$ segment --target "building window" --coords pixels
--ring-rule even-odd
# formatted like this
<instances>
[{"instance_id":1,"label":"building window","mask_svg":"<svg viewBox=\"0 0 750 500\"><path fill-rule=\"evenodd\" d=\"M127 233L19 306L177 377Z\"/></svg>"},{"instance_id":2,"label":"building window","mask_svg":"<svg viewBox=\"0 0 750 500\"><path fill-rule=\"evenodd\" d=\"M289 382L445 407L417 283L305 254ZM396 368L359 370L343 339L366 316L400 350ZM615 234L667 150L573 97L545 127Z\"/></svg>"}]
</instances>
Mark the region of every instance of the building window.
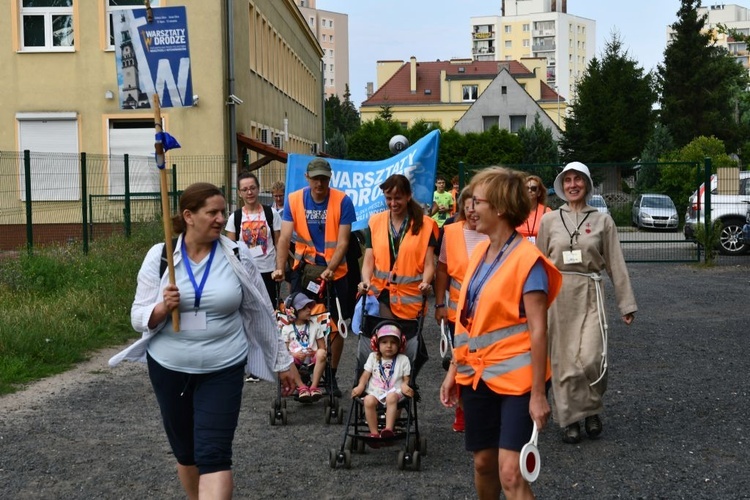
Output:
<instances>
[{"instance_id":1,"label":"building window","mask_svg":"<svg viewBox=\"0 0 750 500\"><path fill-rule=\"evenodd\" d=\"M21 45L24 51L72 51L74 43L73 12L73 0L21 0L21 17L22 25L21 34L22 38Z\"/></svg>"},{"instance_id":2,"label":"building window","mask_svg":"<svg viewBox=\"0 0 750 500\"><path fill-rule=\"evenodd\" d=\"M508 89L507 86L501 86L501 95L507 95L508 91L506 90Z\"/></svg>"},{"instance_id":3,"label":"building window","mask_svg":"<svg viewBox=\"0 0 750 500\"><path fill-rule=\"evenodd\" d=\"M329 35L329 42L331 42L331 44L334 40L334 36L333 35Z\"/></svg>"},{"instance_id":4,"label":"building window","mask_svg":"<svg viewBox=\"0 0 750 500\"><path fill-rule=\"evenodd\" d=\"M483 125L483 131L488 131L493 127L498 127L499 125L499 116L484 116L482 117Z\"/></svg>"},{"instance_id":5,"label":"building window","mask_svg":"<svg viewBox=\"0 0 750 500\"><path fill-rule=\"evenodd\" d=\"M78 152L78 125L77 114L73 112L63 113L17 113L19 151L29 150L31 154L31 197L33 201L80 201L80 181ZM25 186L25 170L22 160L19 164L20 186ZM26 201L26 192L21 188L20 199ZM150 140L153 144L153 122L152 120Z\"/></svg>"},{"instance_id":6,"label":"building window","mask_svg":"<svg viewBox=\"0 0 750 500\"><path fill-rule=\"evenodd\" d=\"M475 85L462 85L462 101L467 102L475 101L478 96L478 85L474 84Z\"/></svg>"},{"instance_id":7,"label":"building window","mask_svg":"<svg viewBox=\"0 0 750 500\"><path fill-rule=\"evenodd\" d=\"M524 24L523 25L523 32L529 32L530 30L530 24L526 23Z\"/></svg>"},{"instance_id":8,"label":"building window","mask_svg":"<svg viewBox=\"0 0 750 500\"><path fill-rule=\"evenodd\" d=\"M333 28L334 25L333 20L329 20L329 28Z\"/></svg>"},{"instance_id":9,"label":"building window","mask_svg":"<svg viewBox=\"0 0 750 500\"><path fill-rule=\"evenodd\" d=\"M530 45L530 40L528 39L524 39L523 42L523 47L529 47Z\"/></svg>"},{"instance_id":10,"label":"building window","mask_svg":"<svg viewBox=\"0 0 750 500\"><path fill-rule=\"evenodd\" d=\"M333 72L334 70L334 65L332 64L330 64L330 71Z\"/></svg>"},{"instance_id":11,"label":"building window","mask_svg":"<svg viewBox=\"0 0 750 500\"><path fill-rule=\"evenodd\" d=\"M314 27L315 21L314 17L310 17L309 20L309 24L312 28L313 25Z\"/></svg>"},{"instance_id":12,"label":"building window","mask_svg":"<svg viewBox=\"0 0 750 500\"><path fill-rule=\"evenodd\" d=\"M510 25L504 25L504 32L507 33L511 33L512 31L512 26Z\"/></svg>"},{"instance_id":13,"label":"building window","mask_svg":"<svg viewBox=\"0 0 750 500\"><path fill-rule=\"evenodd\" d=\"M522 128L526 127L526 115L510 115L510 133L516 133Z\"/></svg>"},{"instance_id":14,"label":"building window","mask_svg":"<svg viewBox=\"0 0 750 500\"><path fill-rule=\"evenodd\" d=\"M138 8L143 8L144 4L142 0L107 0L107 24L108 50L114 50L114 26L116 21L113 17L116 10L130 10ZM151 0L151 7L160 7L160 0Z\"/></svg>"},{"instance_id":15,"label":"building window","mask_svg":"<svg viewBox=\"0 0 750 500\"><path fill-rule=\"evenodd\" d=\"M326 36L327 35L323 34L321 36L322 41L325 42L326 40Z\"/></svg>"},{"instance_id":16,"label":"building window","mask_svg":"<svg viewBox=\"0 0 750 500\"><path fill-rule=\"evenodd\" d=\"M334 51L335 50L331 49L329 51L330 58L331 56L333 59L334 55Z\"/></svg>"},{"instance_id":17,"label":"building window","mask_svg":"<svg viewBox=\"0 0 750 500\"><path fill-rule=\"evenodd\" d=\"M511 49L512 47L512 42L511 40L507 40L503 43L505 43L505 48L507 49Z\"/></svg>"},{"instance_id":18,"label":"building window","mask_svg":"<svg viewBox=\"0 0 750 500\"><path fill-rule=\"evenodd\" d=\"M125 192L124 170L124 154L128 154L130 191L141 193L158 193L160 183L158 169L153 169L153 146L149 143L153 141L153 120L123 119L121 120L110 120L108 124L108 143L110 159L109 166L109 194L116 199L121 199Z\"/></svg>"}]
</instances>

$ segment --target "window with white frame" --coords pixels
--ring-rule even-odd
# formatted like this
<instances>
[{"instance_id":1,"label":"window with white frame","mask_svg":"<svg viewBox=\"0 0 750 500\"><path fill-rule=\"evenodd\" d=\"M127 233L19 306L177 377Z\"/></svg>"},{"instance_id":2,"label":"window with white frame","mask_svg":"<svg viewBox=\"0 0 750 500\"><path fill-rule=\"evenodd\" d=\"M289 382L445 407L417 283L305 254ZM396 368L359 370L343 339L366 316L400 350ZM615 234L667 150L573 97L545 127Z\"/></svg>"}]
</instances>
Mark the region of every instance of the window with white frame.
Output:
<instances>
[{"instance_id":1,"label":"window with white frame","mask_svg":"<svg viewBox=\"0 0 750 500\"><path fill-rule=\"evenodd\" d=\"M114 11L121 10L131 10L139 8L144 8L144 4L143 0L107 0L107 36L108 43L107 50L114 50L114 27L115 23L113 17ZM151 0L151 7L160 7L160 0Z\"/></svg>"},{"instance_id":2,"label":"window with white frame","mask_svg":"<svg viewBox=\"0 0 750 500\"><path fill-rule=\"evenodd\" d=\"M77 114L73 112L62 112L58 113L16 113L20 151L29 150L31 154L31 197L33 201L76 201L80 199L80 165L78 155L78 127ZM19 165L20 173L19 178L20 200L26 201L24 164L22 160Z\"/></svg>"},{"instance_id":3,"label":"window with white frame","mask_svg":"<svg viewBox=\"0 0 750 500\"><path fill-rule=\"evenodd\" d=\"M524 39L523 42L523 47L529 47L530 45L530 40L528 39Z\"/></svg>"},{"instance_id":4,"label":"window with white frame","mask_svg":"<svg viewBox=\"0 0 750 500\"><path fill-rule=\"evenodd\" d=\"M21 18L21 46L23 51L36 51L40 52L53 51L73 51L74 41L73 14L73 0L21 0L20 14Z\"/></svg>"},{"instance_id":5,"label":"window with white frame","mask_svg":"<svg viewBox=\"0 0 750 500\"><path fill-rule=\"evenodd\" d=\"M526 23L524 24L523 25L523 31L525 32L529 32L530 30L530 24Z\"/></svg>"},{"instance_id":6,"label":"window with white frame","mask_svg":"<svg viewBox=\"0 0 750 500\"><path fill-rule=\"evenodd\" d=\"M489 131L493 127L499 127L499 116L495 115L493 116L482 116L483 127L483 131Z\"/></svg>"},{"instance_id":7,"label":"window with white frame","mask_svg":"<svg viewBox=\"0 0 750 500\"><path fill-rule=\"evenodd\" d=\"M111 119L108 124L108 142L110 159L109 170L109 194L115 196L123 196L125 191L124 164L124 155L128 153L128 162L130 193L150 193L159 192L160 181L158 169L154 167L153 150L154 124L153 120L137 119Z\"/></svg>"},{"instance_id":8,"label":"window with white frame","mask_svg":"<svg viewBox=\"0 0 750 500\"><path fill-rule=\"evenodd\" d=\"M464 102L471 101L475 101L478 96L478 85L474 84L469 85L462 85L462 99Z\"/></svg>"},{"instance_id":9,"label":"window with white frame","mask_svg":"<svg viewBox=\"0 0 750 500\"><path fill-rule=\"evenodd\" d=\"M334 41L334 35L329 35L329 41L332 42Z\"/></svg>"},{"instance_id":10,"label":"window with white frame","mask_svg":"<svg viewBox=\"0 0 750 500\"><path fill-rule=\"evenodd\" d=\"M511 33L512 29L511 25L504 25L504 32L507 33Z\"/></svg>"},{"instance_id":11,"label":"window with white frame","mask_svg":"<svg viewBox=\"0 0 750 500\"><path fill-rule=\"evenodd\" d=\"M510 40L506 40L504 43L506 49L511 49L512 47L512 41Z\"/></svg>"}]
</instances>

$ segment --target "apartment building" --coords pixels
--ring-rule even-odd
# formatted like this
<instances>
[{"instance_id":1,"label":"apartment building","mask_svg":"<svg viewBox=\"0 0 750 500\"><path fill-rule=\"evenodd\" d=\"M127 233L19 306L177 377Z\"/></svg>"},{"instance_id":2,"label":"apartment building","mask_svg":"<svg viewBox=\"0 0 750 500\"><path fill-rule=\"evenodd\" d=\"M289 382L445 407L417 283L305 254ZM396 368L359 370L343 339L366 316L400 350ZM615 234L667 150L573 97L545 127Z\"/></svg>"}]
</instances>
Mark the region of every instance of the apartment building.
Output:
<instances>
[{"instance_id":1,"label":"apartment building","mask_svg":"<svg viewBox=\"0 0 750 500\"><path fill-rule=\"evenodd\" d=\"M418 62L414 56L409 61L387 60L377 62L377 90L361 104L360 113L362 121L374 120L385 106L389 109L393 119L408 127L421 120L449 130L457 124L490 86L498 87L504 96L498 103L515 100L514 108L506 105L492 106L491 114L486 108L490 104L486 98L480 106L482 114L494 116L494 124L515 133L519 128L533 123L535 113L539 112L545 124L551 128L559 128L560 114L564 112L567 103L544 82L545 60L531 58L520 61L476 61L469 59ZM482 125L465 120L460 130L482 131Z\"/></svg>"},{"instance_id":2,"label":"apartment building","mask_svg":"<svg viewBox=\"0 0 750 500\"><path fill-rule=\"evenodd\" d=\"M750 9L734 4L716 4L697 8L698 16L706 16L706 27L713 32L717 45L724 47L728 50L742 66L750 71L750 53L747 42L738 40L727 34L717 32L716 28L721 24L732 30L746 36L750 36ZM668 28L668 32L671 36L671 28Z\"/></svg>"},{"instance_id":3,"label":"apartment building","mask_svg":"<svg viewBox=\"0 0 750 500\"><path fill-rule=\"evenodd\" d=\"M339 13L316 9L316 0L295 0L304 18L313 32L323 50L323 74L325 99L336 95L343 101L346 88L349 84L349 52L348 15Z\"/></svg>"},{"instance_id":4,"label":"apartment building","mask_svg":"<svg viewBox=\"0 0 750 500\"><path fill-rule=\"evenodd\" d=\"M483 16L470 18L471 28L472 57L476 60L510 61L525 58L543 58L546 62L546 82L569 101L575 96L575 86L578 79L583 75L590 60L595 56L596 21L567 13L567 0L502 0L500 16Z\"/></svg>"},{"instance_id":5,"label":"apartment building","mask_svg":"<svg viewBox=\"0 0 750 500\"><path fill-rule=\"evenodd\" d=\"M76 156L83 152L108 157L104 174L110 178L97 187L96 195L108 196L123 195L122 154L145 158L145 164L132 163L129 168L134 190L159 192L158 173L154 181L153 171L154 115L152 109L120 109L112 17L117 9L143 8L143 0L63 0L59 1L7 0L0 20L0 35L7 50L0 51L0 151L29 151L56 155L60 161L35 164L34 179L41 184L32 191L33 203L56 202L54 212L60 221L66 209L79 218L81 196ZM236 164L249 151L249 161L256 167L268 165L283 177L286 152L308 154L318 151L323 139L322 64L323 52L307 22L292 0L151 0L151 7L185 6L187 17L193 97L193 106L161 109L165 129L179 140L181 148L169 153L171 162L183 157L204 157L203 164L181 168L178 188L199 180L232 187ZM15 191L0 198L0 225L23 223L24 196L17 178ZM21 178L23 165L12 166ZM208 157L219 159L207 168ZM74 159L63 164L66 153Z\"/></svg>"}]
</instances>

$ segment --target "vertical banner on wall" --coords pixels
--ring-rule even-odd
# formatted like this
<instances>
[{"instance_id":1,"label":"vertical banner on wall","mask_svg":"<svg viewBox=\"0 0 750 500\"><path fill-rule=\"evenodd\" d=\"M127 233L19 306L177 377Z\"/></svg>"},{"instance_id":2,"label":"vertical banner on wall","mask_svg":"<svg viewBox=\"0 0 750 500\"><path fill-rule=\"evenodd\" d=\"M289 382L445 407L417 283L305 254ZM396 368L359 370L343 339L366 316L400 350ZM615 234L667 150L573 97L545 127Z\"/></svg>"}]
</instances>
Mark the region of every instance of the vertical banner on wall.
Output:
<instances>
[{"instance_id":1,"label":"vertical banner on wall","mask_svg":"<svg viewBox=\"0 0 750 500\"><path fill-rule=\"evenodd\" d=\"M153 100L153 95L157 92L162 107L188 107L193 105L193 94L189 50L186 11L185 7L152 8L153 21L148 23L146 9L118 10L112 12L117 74L120 104L120 109L149 109Z\"/></svg>"},{"instance_id":2,"label":"vertical banner on wall","mask_svg":"<svg viewBox=\"0 0 750 500\"><path fill-rule=\"evenodd\" d=\"M397 155L384 160L370 162L332 159L327 158L333 170L330 186L345 192L352 200L355 208L357 220L352 226L352 230L361 230L366 228L370 217L386 209L383 193L379 186L392 174L404 174L411 183L413 198L423 206L431 207L437 167L437 160L439 145L439 131L435 130L429 133L414 144ZM289 154L286 178L286 195L308 185L305 176L307 165L315 156Z\"/></svg>"}]
</instances>

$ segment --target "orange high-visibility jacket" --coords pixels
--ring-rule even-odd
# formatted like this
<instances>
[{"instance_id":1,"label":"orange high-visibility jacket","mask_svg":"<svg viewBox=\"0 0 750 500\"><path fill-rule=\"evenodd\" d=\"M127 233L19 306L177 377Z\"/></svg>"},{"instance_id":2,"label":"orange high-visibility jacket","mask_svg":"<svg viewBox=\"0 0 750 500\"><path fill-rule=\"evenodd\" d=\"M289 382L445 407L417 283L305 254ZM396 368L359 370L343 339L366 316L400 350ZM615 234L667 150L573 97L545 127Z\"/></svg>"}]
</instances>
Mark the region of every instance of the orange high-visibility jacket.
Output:
<instances>
[{"instance_id":1,"label":"orange high-visibility jacket","mask_svg":"<svg viewBox=\"0 0 750 500\"><path fill-rule=\"evenodd\" d=\"M494 274L485 284L474 307L474 314L468 330L460 319L462 310L466 307L467 293L471 277L484 258L489 242L481 242L472 254L460 295L454 342L454 355L458 365L456 384L469 385L475 388L481 378L495 393L507 395L521 395L530 391L532 383L531 344L526 317L520 317L519 308L522 298L524 283L533 265L540 259L543 264L549 280L547 300L549 306L557 295L562 283L562 276L552 263L542 255L538 249L523 237L516 248L509 253ZM551 375L550 365L548 361L546 373L547 381Z\"/></svg>"},{"instance_id":2,"label":"orange high-visibility jacket","mask_svg":"<svg viewBox=\"0 0 750 500\"><path fill-rule=\"evenodd\" d=\"M436 222L429 217L423 215L423 225L418 235L413 235L410 229L405 229L406 234L401 241L396 259L392 270L390 265L389 210L370 217L369 223L374 261L374 269L370 284L370 288L377 297L385 289L389 290L391 312L398 317L406 319L413 319L417 317L423 302L422 295L418 288L423 278L425 256L431 237L436 237L438 231Z\"/></svg>"},{"instance_id":3,"label":"orange high-visibility jacket","mask_svg":"<svg viewBox=\"0 0 750 500\"><path fill-rule=\"evenodd\" d=\"M462 282L464 278L469 261L469 257L466 250L466 242L464 236L464 231L465 221L460 221L444 226L444 239L446 247L446 264L449 281L448 287L449 297L447 304L447 319L455 324L456 321L456 313ZM442 300L442 296L437 299Z\"/></svg>"},{"instance_id":4,"label":"orange high-visibility jacket","mask_svg":"<svg viewBox=\"0 0 750 500\"><path fill-rule=\"evenodd\" d=\"M316 249L307 224L303 194L304 188L290 194L288 198L296 235L296 240L293 270L298 268L302 260L311 264L315 264ZM329 193L325 226L325 245L323 257L327 263L332 260L338 241L341 212L341 206L345 193L335 189L330 189ZM346 275L348 270L345 258L334 271L334 279L336 280Z\"/></svg>"}]
</instances>

